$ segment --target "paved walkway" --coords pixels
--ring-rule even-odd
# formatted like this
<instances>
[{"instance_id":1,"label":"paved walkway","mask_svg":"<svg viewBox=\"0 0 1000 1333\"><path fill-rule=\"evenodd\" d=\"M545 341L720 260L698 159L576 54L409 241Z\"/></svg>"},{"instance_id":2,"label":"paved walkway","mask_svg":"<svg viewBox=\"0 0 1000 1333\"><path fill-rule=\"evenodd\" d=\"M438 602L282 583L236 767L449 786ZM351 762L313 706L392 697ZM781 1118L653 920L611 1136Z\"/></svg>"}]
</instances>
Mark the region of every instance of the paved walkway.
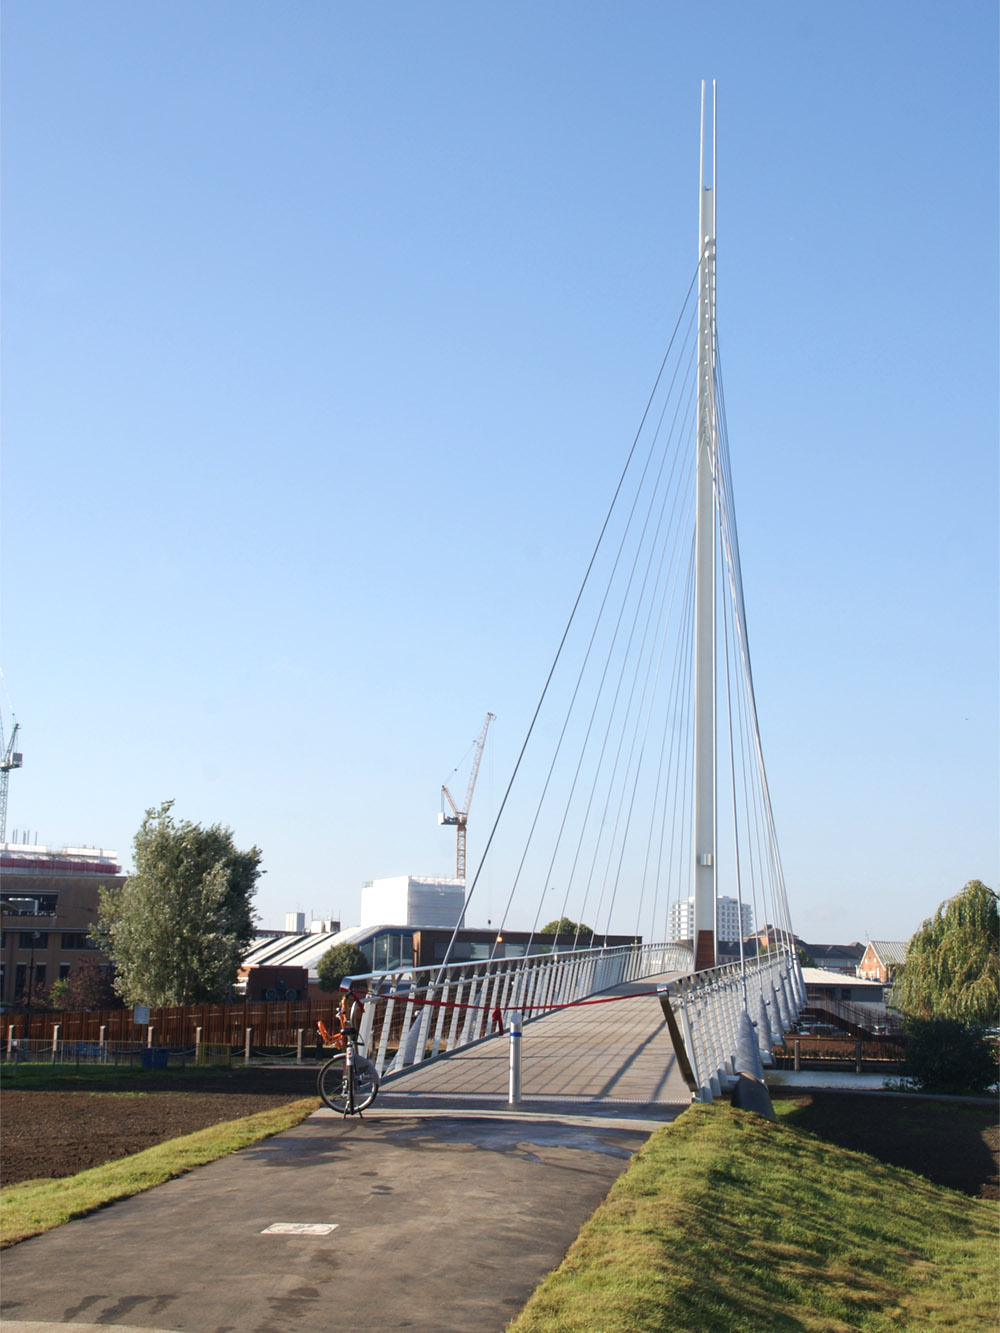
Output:
<instances>
[{"instance_id":1,"label":"paved walkway","mask_svg":"<svg viewBox=\"0 0 1000 1333\"><path fill-rule=\"evenodd\" d=\"M4 1333L44 1333L66 1325L203 1333L362 1333L405 1328L416 1333L500 1333L547 1271L559 1263L580 1227L657 1124L672 1120L691 1100L678 1073L652 980L619 990L644 993L638 998L562 1011L526 1024L523 1040L522 1104L507 1107L508 1041L499 1037L389 1080L365 1118L345 1120L323 1109L294 1129L11 1249L3 1257Z\"/></svg>"}]
</instances>

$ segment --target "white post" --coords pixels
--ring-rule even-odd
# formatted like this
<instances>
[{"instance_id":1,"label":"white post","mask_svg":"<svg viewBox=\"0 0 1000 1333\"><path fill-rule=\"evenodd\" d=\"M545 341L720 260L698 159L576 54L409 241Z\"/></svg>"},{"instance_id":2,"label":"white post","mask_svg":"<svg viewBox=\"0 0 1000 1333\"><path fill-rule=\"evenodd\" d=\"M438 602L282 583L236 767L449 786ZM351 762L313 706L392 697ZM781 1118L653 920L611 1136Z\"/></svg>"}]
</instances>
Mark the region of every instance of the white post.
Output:
<instances>
[{"instance_id":1,"label":"white post","mask_svg":"<svg viewBox=\"0 0 1000 1333\"><path fill-rule=\"evenodd\" d=\"M61 1024L53 1024L53 1031L51 1053L51 1062L56 1064L59 1044L59 1036L61 1028Z\"/></svg>"},{"instance_id":2,"label":"white post","mask_svg":"<svg viewBox=\"0 0 1000 1333\"><path fill-rule=\"evenodd\" d=\"M195 1064L200 1064L201 1060L202 1026L198 1025L195 1029Z\"/></svg>"},{"instance_id":3,"label":"white post","mask_svg":"<svg viewBox=\"0 0 1000 1333\"><path fill-rule=\"evenodd\" d=\"M511 1015L509 1033L509 1086L508 1105L516 1105L520 1104L521 1068L521 1011L514 1011Z\"/></svg>"},{"instance_id":4,"label":"white post","mask_svg":"<svg viewBox=\"0 0 1000 1333\"><path fill-rule=\"evenodd\" d=\"M304 1029L300 1027L297 1031L297 1053L296 1057L297 1063L301 1064L303 1061L304 1039Z\"/></svg>"},{"instance_id":5,"label":"white post","mask_svg":"<svg viewBox=\"0 0 1000 1333\"><path fill-rule=\"evenodd\" d=\"M152 1047L154 1038L154 1026L148 1026L147 1031L147 1047Z\"/></svg>"},{"instance_id":6,"label":"white post","mask_svg":"<svg viewBox=\"0 0 1000 1333\"><path fill-rule=\"evenodd\" d=\"M244 1052L245 1062L249 1063L251 1056L252 1027L247 1026L245 1030L245 1045Z\"/></svg>"},{"instance_id":7,"label":"white post","mask_svg":"<svg viewBox=\"0 0 1000 1333\"><path fill-rule=\"evenodd\" d=\"M711 184L706 184L705 88L702 84L701 179L699 245L698 375L695 567L695 702L694 815L695 840L693 945L697 972L715 965L716 903L716 658L715 521L716 433L715 388L715 92L713 83Z\"/></svg>"}]
</instances>

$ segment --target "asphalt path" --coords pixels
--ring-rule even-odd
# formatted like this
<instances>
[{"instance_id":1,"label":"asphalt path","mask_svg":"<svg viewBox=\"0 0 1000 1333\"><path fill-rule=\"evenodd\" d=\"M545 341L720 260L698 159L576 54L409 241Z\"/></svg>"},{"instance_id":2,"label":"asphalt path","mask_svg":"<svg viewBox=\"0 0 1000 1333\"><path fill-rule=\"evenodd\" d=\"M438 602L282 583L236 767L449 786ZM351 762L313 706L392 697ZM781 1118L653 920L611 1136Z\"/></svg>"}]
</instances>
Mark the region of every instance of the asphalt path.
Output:
<instances>
[{"instance_id":1,"label":"asphalt path","mask_svg":"<svg viewBox=\"0 0 1000 1333\"><path fill-rule=\"evenodd\" d=\"M324 1108L289 1130L147 1192L10 1248L3 1256L2 1310L5 1333L48 1333L68 1326L206 1333L333 1333L406 1328L421 1333L500 1333L548 1271L559 1264L580 1228L654 1128L676 1117L691 1101L676 1066L653 982L617 989L647 993L618 1003L562 1011L524 1026L521 1104L507 1105L508 1039L499 1036L388 1081L365 1116L345 1120Z\"/></svg>"}]
</instances>

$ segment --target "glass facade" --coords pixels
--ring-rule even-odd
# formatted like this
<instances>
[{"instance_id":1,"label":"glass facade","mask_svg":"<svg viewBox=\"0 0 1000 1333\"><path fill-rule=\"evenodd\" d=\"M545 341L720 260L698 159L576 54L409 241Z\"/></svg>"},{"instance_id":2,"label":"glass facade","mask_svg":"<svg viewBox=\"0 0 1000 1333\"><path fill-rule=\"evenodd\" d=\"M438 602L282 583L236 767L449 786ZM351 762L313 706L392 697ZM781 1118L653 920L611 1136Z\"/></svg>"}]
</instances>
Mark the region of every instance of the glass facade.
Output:
<instances>
[{"instance_id":1,"label":"glass facade","mask_svg":"<svg viewBox=\"0 0 1000 1333\"><path fill-rule=\"evenodd\" d=\"M413 931L387 931L379 934L359 946L368 958L372 971L388 971L414 966Z\"/></svg>"}]
</instances>

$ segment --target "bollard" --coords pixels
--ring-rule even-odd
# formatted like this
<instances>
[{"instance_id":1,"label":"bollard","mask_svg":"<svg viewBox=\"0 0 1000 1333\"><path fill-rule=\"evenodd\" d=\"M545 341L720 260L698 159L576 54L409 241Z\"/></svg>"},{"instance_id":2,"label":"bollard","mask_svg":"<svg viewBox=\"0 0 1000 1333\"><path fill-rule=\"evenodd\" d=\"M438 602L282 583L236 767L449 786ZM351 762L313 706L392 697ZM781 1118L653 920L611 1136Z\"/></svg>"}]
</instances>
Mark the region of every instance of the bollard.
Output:
<instances>
[{"instance_id":1,"label":"bollard","mask_svg":"<svg viewBox=\"0 0 1000 1333\"><path fill-rule=\"evenodd\" d=\"M303 1061L304 1037L304 1029L300 1027L297 1031L297 1052L296 1057L297 1063L301 1064Z\"/></svg>"},{"instance_id":2,"label":"bollard","mask_svg":"<svg viewBox=\"0 0 1000 1333\"><path fill-rule=\"evenodd\" d=\"M51 1052L51 1064L57 1063L59 1041L59 1037L61 1026L59 1023L53 1025L53 1030Z\"/></svg>"},{"instance_id":3,"label":"bollard","mask_svg":"<svg viewBox=\"0 0 1000 1333\"><path fill-rule=\"evenodd\" d=\"M520 1104L521 1039L521 1011L515 1011L511 1014L509 1033L509 1086L508 1105L516 1105Z\"/></svg>"},{"instance_id":4,"label":"bollard","mask_svg":"<svg viewBox=\"0 0 1000 1333\"><path fill-rule=\"evenodd\" d=\"M795 1072L799 1072L801 1068L801 1040L796 1036L793 1040L793 1053L794 1059L793 1064Z\"/></svg>"},{"instance_id":5,"label":"bollard","mask_svg":"<svg viewBox=\"0 0 1000 1333\"><path fill-rule=\"evenodd\" d=\"M202 1030L202 1026L196 1026L195 1031L195 1064L201 1065L201 1052Z\"/></svg>"},{"instance_id":6,"label":"bollard","mask_svg":"<svg viewBox=\"0 0 1000 1333\"><path fill-rule=\"evenodd\" d=\"M856 1065L855 1072L859 1075L862 1071L862 1041L860 1038L856 1040Z\"/></svg>"},{"instance_id":7,"label":"bollard","mask_svg":"<svg viewBox=\"0 0 1000 1333\"><path fill-rule=\"evenodd\" d=\"M16 1044L16 1027L11 1023L8 1027L7 1050L7 1059L12 1058Z\"/></svg>"},{"instance_id":8,"label":"bollard","mask_svg":"<svg viewBox=\"0 0 1000 1333\"><path fill-rule=\"evenodd\" d=\"M245 1062L249 1064L251 1057L251 1044L253 1028L248 1026L245 1031L245 1043L244 1052Z\"/></svg>"},{"instance_id":9,"label":"bollard","mask_svg":"<svg viewBox=\"0 0 1000 1333\"><path fill-rule=\"evenodd\" d=\"M154 1027L150 1025L147 1029L147 1047L152 1047L154 1039Z\"/></svg>"}]
</instances>

